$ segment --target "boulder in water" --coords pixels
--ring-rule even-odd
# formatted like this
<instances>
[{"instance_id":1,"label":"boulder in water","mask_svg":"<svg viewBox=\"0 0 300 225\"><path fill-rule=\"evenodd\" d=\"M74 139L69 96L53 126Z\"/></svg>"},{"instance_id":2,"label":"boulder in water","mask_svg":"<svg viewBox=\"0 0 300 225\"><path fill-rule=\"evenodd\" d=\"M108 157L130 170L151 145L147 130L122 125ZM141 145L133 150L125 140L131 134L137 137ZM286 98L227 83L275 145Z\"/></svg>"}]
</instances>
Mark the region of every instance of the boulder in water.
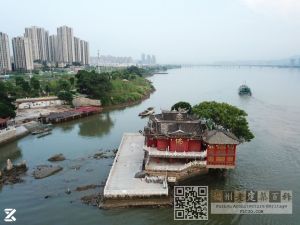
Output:
<instances>
[{"instance_id":1,"label":"boulder in water","mask_svg":"<svg viewBox=\"0 0 300 225\"><path fill-rule=\"evenodd\" d=\"M48 161L52 162L63 161L66 159L64 155L60 153L61 154L57 154L49 158Z\"/></svg>"},{"instance_id":2,"label":"boulder in water","mask_svg":"<svg viewBox=\"0 0 300 225\"><path fill-rule=\"evenodd\" d=\"M59 166L45 165L39 165L41 166L37 166L36 170L33 173L34 178L39 179L41 179L52 175L62 170L63 168Z\"/></svg>"}]
</instances>

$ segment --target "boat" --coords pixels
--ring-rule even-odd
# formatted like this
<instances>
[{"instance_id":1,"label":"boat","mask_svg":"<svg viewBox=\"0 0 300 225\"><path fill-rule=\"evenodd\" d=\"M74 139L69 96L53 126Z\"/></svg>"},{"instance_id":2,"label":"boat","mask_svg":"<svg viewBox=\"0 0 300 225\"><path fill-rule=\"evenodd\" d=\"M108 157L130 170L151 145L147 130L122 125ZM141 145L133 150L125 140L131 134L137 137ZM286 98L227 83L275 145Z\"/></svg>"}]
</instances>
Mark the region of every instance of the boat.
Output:
<instances>
[{"instance_id":1,"label":"boat","mask_svg":"<svg viewBox=\"0 0 300 225\"><path fill-rule=\"evenodd\" d=\"M252 94L251 89L246 85L241 85L239 88L239 92L238 90L239 95L246 95L251 96Z\"/></svg>"},{"instance_id":2,"label":"boat","mask_svg":"<svg viewBox=\"0 0 300 225\"><path fill-rule=\"evenodd\" d=\"M148 108L144 111L140 113L139 112L139 116L143 117L148 116L154 114L155 110L154 112L154 107L150 107Z\"/></svg>"},{"instance_id":3,"label":"boat","mask_svg":"<svg viewBox=\"0 0 300 225\"><path fill-rule=\"evenodd\" d=\"M37 138L40 138L51 134L53 132L50 131L46 131L48 132L44 132L38 135Z\"/></svg>"},{"instance_id":4,"label":"boat","mask_svg":"<svg viewBox=\"0 0 300 225\"><path fill-rule=\"evenodd\" d=\"M38 129L36 130L31 132L32 135L35 135L44 133L53 130L49 127L47 127L42 129Z\"/></svg>"}]
</instances>

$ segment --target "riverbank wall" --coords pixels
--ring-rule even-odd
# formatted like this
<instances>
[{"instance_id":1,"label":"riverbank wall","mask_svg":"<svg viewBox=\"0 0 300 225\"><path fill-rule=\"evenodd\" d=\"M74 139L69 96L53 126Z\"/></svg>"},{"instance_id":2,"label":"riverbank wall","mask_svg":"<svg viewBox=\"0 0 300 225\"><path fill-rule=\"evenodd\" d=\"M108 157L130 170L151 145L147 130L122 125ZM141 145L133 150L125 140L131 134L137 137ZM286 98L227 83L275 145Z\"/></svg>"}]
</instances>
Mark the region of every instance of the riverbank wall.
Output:
<instances>
[{"instance_id":1,"label":"riverbank wall","mask_svg":"<svg viewBox=\"0 0 300 225\"><path fill-rule=\"evenodd\" d=\"M99 206L99 208L106 209L120 208L139 207L148 207L152 208L161 207L169 207L173 205L173 196L163 196L159 197L146 197L140 198L136 197L126 198L115 198L104 199Z\"/></svg>"},{"instance_id":2,"label":"riverbank wall","mask_svg":"<svg viewBox=\"0 0 300 225\"><path fill-rule=\"evenodd\" d=\"M52 112L48 115L44 116L41 116L40 119L42 123L60 123L64 122L81 118L96 114L97 114L103 111L101 107L89 106L83 106L85 107L81 107L73 109L72 109L62 112Z\"/></svg>"},{"instance_id":3,"label":"riverbank wall","mask_svg":"<svg viewBox=\"0 0 300 225\"><path fill-rule=\"evenodd\" d=\"M22 126L14 127L13 126L2 130L0 130L0 145L6 144L7 143L25 136L28 134L29 134L29 130L24 127L26 126L20 125Z\"/></svg>"}]
</instances>

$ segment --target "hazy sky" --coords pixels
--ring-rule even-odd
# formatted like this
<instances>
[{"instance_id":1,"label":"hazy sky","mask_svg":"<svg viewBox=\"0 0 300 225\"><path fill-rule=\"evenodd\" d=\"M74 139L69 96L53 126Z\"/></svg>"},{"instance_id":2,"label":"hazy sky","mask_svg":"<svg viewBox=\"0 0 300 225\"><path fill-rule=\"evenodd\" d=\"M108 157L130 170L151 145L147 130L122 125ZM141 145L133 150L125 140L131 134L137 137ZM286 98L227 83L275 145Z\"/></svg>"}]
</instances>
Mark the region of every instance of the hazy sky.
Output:
<instances>
[{"instance_id":1,"label":"hazy sky","mask_svg":"<svg viewBox=\"0 0 300 225\"><path fill-rule=\"evenodd\" d=\"M142 52L156 55L158 62L163 63L197 63L230 60L237 60L278 59L300 54L300 0L147 0L21 0L0 0L1 9L0 16L0 31L5 32L11 37L24 34L24 27L34 25L44 27L52 34L56 33L56 26L67 25L73 27L75 35L90 42L91 55L96 55L99 48L101 54L108 54L118 56L131 56L139 59Z\"/></svg>"}]
</instances>

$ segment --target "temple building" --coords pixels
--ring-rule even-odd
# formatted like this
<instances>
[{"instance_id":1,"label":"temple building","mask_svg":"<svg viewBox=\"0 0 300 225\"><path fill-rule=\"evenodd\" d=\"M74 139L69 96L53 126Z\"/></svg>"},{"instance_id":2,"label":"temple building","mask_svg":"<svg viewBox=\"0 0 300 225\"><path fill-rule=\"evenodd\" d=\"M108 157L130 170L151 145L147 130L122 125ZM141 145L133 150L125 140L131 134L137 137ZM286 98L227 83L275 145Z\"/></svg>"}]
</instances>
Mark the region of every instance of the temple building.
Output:
<instances>
[{"instance_id":1,"label":"temple building","mask_svg":"<svg viewBox=\"0 0 300 225\"><path fill-rule=\"evenodd\" d=\"M150 116L147 124L144 128L143 135L136 133L124 133L104 188L104 203L105 207L110 207L118 202L119 206L139 205L137 204L150 205L157 201L157 204L170 204L169 191L169 184L174 184L192 177L205 174L210 170L223 169L233 169L236 165L236 147L239 143L238 139L231 133L223 129L211 130L207 128L206 121L200 119L190 114L187 111L180 110L176 111L163 111L159 114Z\"/></svg>"},{"instance_id":2,"label":"temple building","mask_svg":"<svg viewBox=\"0 0 300 225\"><path fill-rule=\"evenodd\" d=\"M190 173L192 172L196 173L207 172L208 169L231 169L235 167L236 153L236 147L239 143L238 139L232 134L224 130L208 130L205 121L199 119L194 116L187 113L186 111L181 110L179 111L162 111L162 113L150 116L148 123L144 130L145 141L144 146L145 155L144 166L146 172L153 175L161 175L164 173L169 173L168 177L173 176L175 177L179 174L183 175L184 172Z\"/></svg>"}]
</instances>

